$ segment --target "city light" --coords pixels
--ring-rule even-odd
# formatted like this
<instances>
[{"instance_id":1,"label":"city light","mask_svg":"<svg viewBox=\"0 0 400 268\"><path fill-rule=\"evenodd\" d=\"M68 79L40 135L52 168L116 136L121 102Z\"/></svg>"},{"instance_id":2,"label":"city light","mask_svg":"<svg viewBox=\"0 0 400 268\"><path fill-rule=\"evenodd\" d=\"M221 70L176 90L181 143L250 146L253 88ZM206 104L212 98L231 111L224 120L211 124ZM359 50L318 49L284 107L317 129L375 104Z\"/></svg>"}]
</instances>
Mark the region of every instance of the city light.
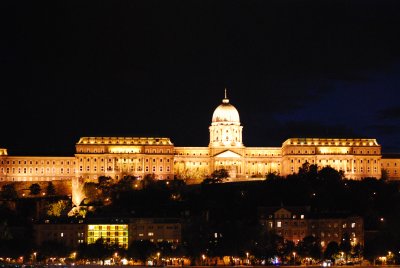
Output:
<instances>
[{"instance_id":1,"label":"city light","mask_svg":"<svg viewBox=\"0 0 400 268\"><path fill-rule=\"evenodd\" d=\"M293 260L294 266L296 263L296 259L295 261L296 256L296 252L293 252Z\"/></svg>"}]
</instances>

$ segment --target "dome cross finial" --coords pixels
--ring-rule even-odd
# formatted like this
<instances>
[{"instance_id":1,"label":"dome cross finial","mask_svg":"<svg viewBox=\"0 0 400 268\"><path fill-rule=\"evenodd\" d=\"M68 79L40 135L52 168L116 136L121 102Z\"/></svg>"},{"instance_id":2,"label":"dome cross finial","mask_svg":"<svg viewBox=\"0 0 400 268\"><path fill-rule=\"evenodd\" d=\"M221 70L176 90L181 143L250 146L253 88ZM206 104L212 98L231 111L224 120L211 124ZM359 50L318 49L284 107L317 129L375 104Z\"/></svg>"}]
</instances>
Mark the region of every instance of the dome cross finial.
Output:
<instances>
[{"instance_id":1,"label":"dome cross finial","mask_svg":"<svg viewBox=\"0 0 400 268\"><path fill-rule=\"evenodd\" d=\"M229 103L229 99L227 97L227 90L225 87L225 92L224 96L223 103Z\"/></svg>"}]
</instances>

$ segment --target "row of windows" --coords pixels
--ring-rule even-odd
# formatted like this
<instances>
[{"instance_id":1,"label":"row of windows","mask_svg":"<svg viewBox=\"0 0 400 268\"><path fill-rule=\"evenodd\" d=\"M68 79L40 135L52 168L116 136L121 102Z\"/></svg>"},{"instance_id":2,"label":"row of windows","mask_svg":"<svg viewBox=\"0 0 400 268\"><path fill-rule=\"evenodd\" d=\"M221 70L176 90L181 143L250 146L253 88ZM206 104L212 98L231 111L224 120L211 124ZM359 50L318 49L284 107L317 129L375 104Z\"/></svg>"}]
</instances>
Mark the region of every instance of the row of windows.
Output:
<instances>
[{"instance_id":1,"label":"row of windows","mask_svg":"<svg viewBox=\"0 0 400 268\"><path fill-rule=\"evenodd\" d=\"M200 153L196 154L197 153L186 153L180 152L175 155L188 155L186 156L192 155L194 156L197 155L201 156L204 154ZM207 156L210 154L206 153L204 155Z\"/></svg>"},{"instance_id":2,"label":"row of windows","mask_svg":"<svg viewBox=\"0 0 400 268\"><path fill-rule=\"evenodd\" d=\"M316 152L313 150L309 151L307 150L303 151L299 150L298 149L297 154L313 154ZM330 152L328 151L327 153L323 152L318 152L321 154L345 154L342 152L332 150L332 152ZM364 151L362 150L354 150L350 152L353 154L363 154ZM367 150L369 151L366 151L366 154L371 154L373 152L372 151ZM293 150L291 150L290 153L293 154L296 152ZM373 154L377 154L377 153L376 149L373 153ZM349 152L347 149L346 154L349 154Z\"/></svg>"},{"instance_id":3,"label":"row of windows","mask_svg":"<svg viewBox=\"0 0 400 268\"><path fill-rule=\"evenodd\" d=\"M326 159L321 159L317 161L320 163L330 163L328 162L335 163L344 163L342 162L350 163L350 160L344 160ZM353 163L357 163L358 162L362 164L363 163L368 163L368 164L372 162L376 164L377 162L376 158L374 161L367 159L362 160L362 159L360 160L352 160ZM304 163L309 161L307 161L302 160L298 159L297 160L298 163L304 162ZM290 162L293 163L297 159L290 159ZM311 160L312 163L315 163L315 160Z\"/></svg>"},{"instance_id":4,"label":"row of windows","mask_svg":"<svg viewBox=\"0 0 400 268\"><path fill-rule=\"evenodd\" d=\"M89 231L88 234L88 236L104 236L111 237L115 236L116 237L123 236L127 236L128 234L128 232L124 231L106 231L99 231L93 232L95 231Z\"/></svg>"},{"instance_id":5,"label":"row of windows","mask_svg":"<svg viewBox=\"0 0 400 268\"><path fill-rule=\"evenodd\" d=\"M48 177L38 177L34 176L36 177L0 177L0 181L14 181L19 182L32 181L51 181L55 179L60 180L72 180L72 177L52 177L54 176Z\"/></svg>"},{"instance_id":6,"label":"row of windows","mask_svg":"<svg viewBox=\"0 0 400 268\"><path fill-rule=\"evenodd\" d=\"M11 168L11 169L7 167L8 168L1 168L0 171L3 174L10 174L8 173L16 174L14 173L21 174L47 174L51 173L52 174L56 174L59 170L59 174L66 174L75 173L75 169L65 168L58 168L60 169L54 168L15 168Z\"/></svg>"},{"instance_id":7,"label":"row of windows","mask_svg":"<svg viewBox=\"0 0 400 268\"><path fill-rule=\"evenodd\" d=\"M135 170L135 168L132 166L128 167L130 168L123 169L125 168L116 167L113 169L112 167L108 167L107 170L108 171L115 171L124 170L132 172L136 171ZM91 167L87 165L85 171L88 172L92 171L95 172L99 171L97 166L93 166L92 170ZM158 170L160 172L164 172L162 171L166 170L166 172L170 172L171 168L170 166L166 166L165 170L163 166L159 166ZM156 166L152 166L151 170L154 172L158 171L157 170L157 167ZM142 167L140 166L139 165L136 169L137 172L138 171L142 171ZM149 166L145 166L145 171L148 172L149 172L150 169ZM80 166L79 169L80 172L83 172L84 170L83 166ZM100 169L101 172L104 172L105 169L104 166L101 166Z\"/></svg>"},{"instance_id":8,"label":"row of windows","mask_svg":"<svg viewBox=\"0 0 400 268\"><path fill-rule=\"evenodd\" d=\"M11 160L4 161L6 160L2 160L1 163L2 165L7 164L8 166L11 162L12 165L14 165L17 163L19 165L27 165L29 162L29 165L51 165L59 165L57 164L64 165L75 165L75 161L42 161L29 161L23 160L25 161L20 160L16 161L16 160L9 161Z\"/></svg>"},{"instance_id":9,"label":"row of windows","mask_svg":"<svg viewBox=\"0 0 400 268\"><path fill-rule=\"evenodd\" d=\"M172 151L170 149L166 149L165 152L163 149L155 150L157 149L150 150L152 149L147 149L146 148L145 153L151 153L155 154L157 153L161 154L165 153L168 154ZM80 153L103 153L105 152L104 149L98 149L100 150L94 149L86 149L86 151L82 148L77 151ZM126 150L121 150L121 151L117 153L142 153L142 150L136 151L138 150L130 150L132 151Z\"/></svg>"},{"instance_id":10,"label":"row of windows","mask_svg":"<svg viewBox=\"0 0 400 268\"><path fill-rule=\"evenodd\" d=\"M389 161L387 164L386 162L386 166L389 167L390 165ZM394 166L397 167L397 162L394 162ZM382 162L381 166L383 167L384 165Z\"/></svg>"},{"instance_id":11,"label":"row of windows","mask_svg":"<svg viewBox=\"0 0 400 268\"><path fill-rule=\"evenodd\" d=\"M130 163L139 162L139 164L142 160L141 158L137 159L129 159L123 158L121 159L116 159L117 162L124 163ZM145 162L149 162L149 161L154 163L158 161L157 160L156 158L147 158L146 157ZM91 162L91 159L93 162L97 162L97 158L92 158L94 159L88 158L86 158L86 162ZM160 158L159 161L161 164L164 160L165 161L168 163L170 162L170 159L168 158L166 159ZM84 159L82 158L80 158L79 162L83 162ZM104 162L104 159L102 158L100 158L100 162ZM108 162L112 163L112 159L108 159Z\"/></svg>"},{"instance_id":12,"label":"row of windows","mask_svg":"<svg viewBox=\"0 0 400 268\"><path fill-rule=\"evenodd\" d=\"M289 215L291 214L277 214L276 213L275 218L279 218L283 219L286 218L290 218L296 219L297 217L297 215L292 215L292 217ZM304 217L305 219L304 214L302 214L298 217L301 219L304 219ZM268 217L271 219L272 219L274 215L270 214Z\"/></svg>"},{"instance_id":13,"label":"row of windows","mask_svg":"<svg viewBox=\"0 0 400 268\"><path fill-rule=\"evenodd\" d=\"M278 156L282 155L279 153L275 154L273 153L269 154L265 153L263 154L259 153L257 154L251 153L253 154L244 154L247 156Z\"/></svg>"},{"instance_id":14,"label":"row of windows","mask_svg":"<svg viewBox=\"0 0 400 268\"><path fill-rule=\"evenodd\" d=\"M363 173L365 171L363 167L358 168L354 167L353 170L349 167L347 167L346 170L346 172L350 172L353 171L355 173L359 171L361 173ZM374 173L378 173L378 171L377 167L374 167L373 171ZM367 167L366 171L367 173L371 172L371 168L369 167ZM290 172L295 172L295 168L293 165L290 170L292 171ZM343 171L343 168L341 167L338 169L341 171ZM397 170L395 170L395 174L397 174ZM388 173L389 175L389 172Z\"/></svg>"},{"instance_id":15,"label":"row of windows","mask_svg":"<svg viewBox=\"0 0 400 268\"><path fill-rule=\"evenodd\" d=\"M294 226L298 226L298 222L296 221L287 221L281 222L283 221L278 221L276 222L276 226L277 228L281 228L284 226L288 226L291 224ZM348 227L347 223L342 224L342 228L345 229L349 227L353 228L352 229L356 228L356 223L354 222L350 224L349 225ZM325 227L334 228L338 228L339 226L338 222L333 224L329 224ZM305 222L303 221L300 222L299 222L301 226L305 226ZM273 228L273 222L269 222L269 227L272 228ZM317 227L314 225L311 226L312 230L313 229ZM322 227L322 223L319 227L320 228Z\"/></svg>"}]
</instances>

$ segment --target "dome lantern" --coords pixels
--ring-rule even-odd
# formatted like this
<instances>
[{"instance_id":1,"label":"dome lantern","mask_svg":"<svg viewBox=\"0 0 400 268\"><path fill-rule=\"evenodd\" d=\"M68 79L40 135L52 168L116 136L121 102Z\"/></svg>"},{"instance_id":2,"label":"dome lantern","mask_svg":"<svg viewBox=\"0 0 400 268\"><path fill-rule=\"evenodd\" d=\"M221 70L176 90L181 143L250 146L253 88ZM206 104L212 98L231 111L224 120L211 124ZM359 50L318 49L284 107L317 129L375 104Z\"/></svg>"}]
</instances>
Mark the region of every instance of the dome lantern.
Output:
<instances>
[{"instance_id":1,"label":"dome lantern","mask_svg":"<svg viewBox=\"0 0 400 268\"><path fill-rule=\"evenodd\" d=\"M240 119L239 114L237 110L233 105L229 103L229 99L227 97L227 92L225 88L225 97L222 101L222 105L221 103L215 110L212 117L212 125L240 125Z\"/></svg>"},{"instance_id":2,"label":"dome lantern","mask_svg":"<svg viewBox=\"0 0 400 268\"><path fill-rule=\"evenodd\" d=\"M243 147L242 138L242 128L238 111L233 105L229 103L229 99L227 97L227 92L225 88L225 94L221 104L216 108L213 114L212 119L211 126L209 127L210 135L210 147Z\"/></svg>"}]
</instances>

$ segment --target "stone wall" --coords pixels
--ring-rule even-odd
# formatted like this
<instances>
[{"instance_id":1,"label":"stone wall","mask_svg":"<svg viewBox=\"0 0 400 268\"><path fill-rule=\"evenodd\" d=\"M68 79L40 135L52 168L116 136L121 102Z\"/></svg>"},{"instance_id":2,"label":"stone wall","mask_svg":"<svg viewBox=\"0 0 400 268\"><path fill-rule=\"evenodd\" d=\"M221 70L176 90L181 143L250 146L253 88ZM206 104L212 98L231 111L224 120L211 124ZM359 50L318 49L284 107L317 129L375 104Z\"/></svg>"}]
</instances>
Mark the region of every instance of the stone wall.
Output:
<instances>
[{"instance_id":1,"label":"stone wall","mask_svg":"<svg viewBox=\"0 0 400 268\"><path fill-rule=\"evenodd\" d=\"M30 182L0 182L0 185L1 189L4 185L9 184L14 184L18 194L18 197L31 197L29 188L32 184L36 183L40 185L41 189L41 195L46 192L46 188L49 182L45 181L36 182L32 181L28 181ZM72 192L72 187L71 182L70 180L66 181L57 180L53 180L52 182L55 188L56 195L58 195L71 196Z\"/></svg>"}]
</instances>

